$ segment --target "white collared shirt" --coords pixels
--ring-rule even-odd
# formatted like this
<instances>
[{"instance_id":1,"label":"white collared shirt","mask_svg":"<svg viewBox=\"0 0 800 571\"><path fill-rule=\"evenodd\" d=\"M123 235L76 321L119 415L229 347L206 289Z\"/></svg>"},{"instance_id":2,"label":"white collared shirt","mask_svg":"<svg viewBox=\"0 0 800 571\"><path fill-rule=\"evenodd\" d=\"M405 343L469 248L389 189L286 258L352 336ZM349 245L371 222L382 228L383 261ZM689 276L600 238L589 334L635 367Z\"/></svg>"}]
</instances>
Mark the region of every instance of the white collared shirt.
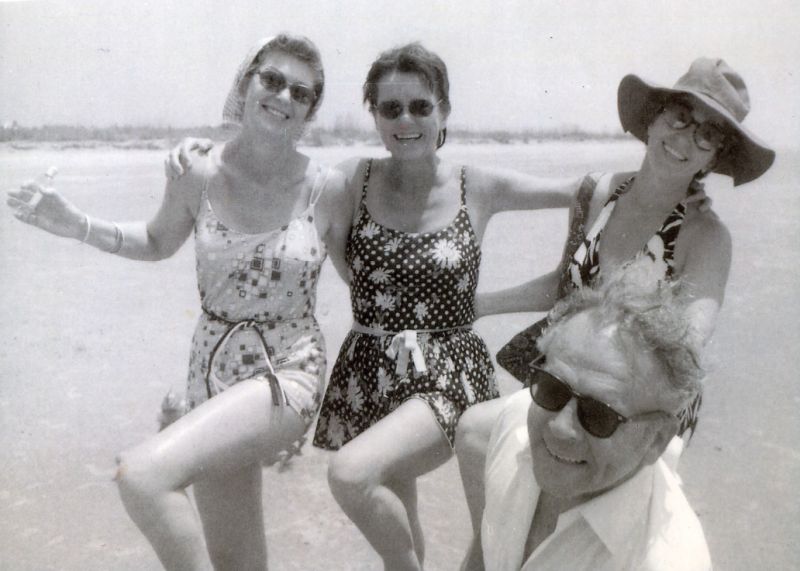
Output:
<instances>
[{"instance_id":1,"label":"white collared shirt","mask_svg":"<svg viewBox=\"0 0 800 571\"><path fill-rule=\"evenodd\" d=\"M598 570L606 571L626 569L659 570L709 570L711 566L707 545L699 521L689 505L674 473L660 459L617 487L561 514L554 532L523 562L524 552L540 490L534 476L526 420L531 400L529 391L525 389L514 395L504 410L493 431L486 463L486 503L481 534L486 571Z\"/></svg>"}]
</instances>

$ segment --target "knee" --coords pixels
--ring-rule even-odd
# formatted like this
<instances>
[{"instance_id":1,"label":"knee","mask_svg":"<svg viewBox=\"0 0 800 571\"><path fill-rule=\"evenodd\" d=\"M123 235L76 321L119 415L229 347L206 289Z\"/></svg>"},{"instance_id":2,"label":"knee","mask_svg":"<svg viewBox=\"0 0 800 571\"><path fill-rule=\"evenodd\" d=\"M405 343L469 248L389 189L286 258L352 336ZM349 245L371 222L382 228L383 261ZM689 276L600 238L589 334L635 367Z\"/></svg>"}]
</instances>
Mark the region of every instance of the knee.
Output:
<instances>
[{"instance_id":1,"label":"knee","mask_svg":"<svg viewBox=\"0 0 800 571\"><path fill-rule=\"evenodd\" d=\"M339 502L351 503L367 496L374 487L379 483L379 479L371 468L371 463L345 447L335 453L328 467L328 482L333 495Z\"/></svg>"},{"instance_id":2,"label":"knee","mask_svg":"<svg viewBox=\"0 0 800 571\"><path fill-rule=\"evenodd\" d=\"M117 469L114 479L118 487L120 494L125 502L134 501L141 503L153 498L161 492L157 480L154 476L155 468L140 455L132 451L124 451L116 457Z\"/></svg>"},{"instance_id":3,"label":"knee","mask_svg":"<svg viewBox=\"0 0 800 571\"><path fill-rule=\"evenodd\" d=\"M455 452L459 461L466 460L481 459L485 457L491 434L491 423L487 423L484 412L480 406L473 406L465 411L460 418L456 430L456 435L454 445Z\"/></svg>"}]
</instances>

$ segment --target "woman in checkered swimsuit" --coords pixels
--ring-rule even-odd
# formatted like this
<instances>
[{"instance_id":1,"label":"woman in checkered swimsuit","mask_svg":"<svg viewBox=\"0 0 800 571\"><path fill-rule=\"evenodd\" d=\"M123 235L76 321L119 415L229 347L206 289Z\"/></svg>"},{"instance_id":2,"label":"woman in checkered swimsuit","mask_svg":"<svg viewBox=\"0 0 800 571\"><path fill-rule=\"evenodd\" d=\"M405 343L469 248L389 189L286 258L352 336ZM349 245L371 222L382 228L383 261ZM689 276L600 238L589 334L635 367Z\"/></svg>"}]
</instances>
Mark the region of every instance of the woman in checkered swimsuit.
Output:
<instances>
[{"instance_id":1,"label":"woman in checkered swimsuit","mask_svg":"<svg viewBox=\"0 0 800 571\"><path fill-rule=\"evenodd\" d=\"M97 248L132 259L159 260L172 255L195 231L198 278L202 311L193 340L188 386L188 412L166 428L120 455L116 479L124 506L167 569L265 569L267 565L262 498L262 467L302 439L318 410L325 372L325 348L314 313L317 278L327 250L322 241L338 244L347 237L336 221L352 216L347 204L343 175L318 166L296 149L297 141L320 103L324 79L318 50L307 38L283 34L260 42L242 62L225 105L224 119L241 125L232 139L214 153L194 154L192 171L168 183L160 210L152 220L119 225L86 216L54 190L29 185L13 196L19 219L63 236L77 237ZM185 491L193 485L194 506Z\"/></svg>"}]
</instances>

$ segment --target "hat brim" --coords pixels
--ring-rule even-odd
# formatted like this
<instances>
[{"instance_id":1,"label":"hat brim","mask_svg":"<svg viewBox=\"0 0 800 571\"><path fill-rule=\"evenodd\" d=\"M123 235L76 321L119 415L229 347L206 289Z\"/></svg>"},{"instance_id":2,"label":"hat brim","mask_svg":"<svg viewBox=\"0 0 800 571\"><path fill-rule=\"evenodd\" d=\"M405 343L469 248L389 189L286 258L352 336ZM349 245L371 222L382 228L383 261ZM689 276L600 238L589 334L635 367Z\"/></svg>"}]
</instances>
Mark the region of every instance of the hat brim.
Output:
<instances>
[{"instance_id":1,"label":"hat brim","mask_svg":"<svg viewBox=\"0 0 800 571\"><path fill-rule=\"evenodd\" d=\"M627 75L621 81L618 91L618 112L623 129L637 137L641 141L646 142L649 123L655 116L666 98L671 95L681 94L690 97L694 104L698 104L720 120L731 130L737 133L737 141L714 166L713 172L731 176L736 186L756 179L769 169L774 161L776 153L746 129L723 107L713 99L702 93L690 90L666 88L650 83L635 75Z\"/></svg>"}]
</instances>

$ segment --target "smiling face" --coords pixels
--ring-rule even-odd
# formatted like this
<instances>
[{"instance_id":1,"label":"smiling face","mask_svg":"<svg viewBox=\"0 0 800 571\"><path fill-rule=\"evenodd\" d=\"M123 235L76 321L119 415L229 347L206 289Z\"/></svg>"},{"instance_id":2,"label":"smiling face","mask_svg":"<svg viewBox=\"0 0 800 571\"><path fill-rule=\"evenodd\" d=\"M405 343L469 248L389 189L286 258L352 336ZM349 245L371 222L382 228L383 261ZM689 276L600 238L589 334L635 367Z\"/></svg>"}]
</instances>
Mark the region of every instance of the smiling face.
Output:
<instances>
[{"instance_id":1,"label":"smiling face","mask_svg":"<svg viewBox=\"0 0 800 571\"><path fill-rule=\"evenodd\" d=\"M293 140L298 139L302 133L311 106L310 102L297 100L291 96L291 85L307 86L313 94L313 87L316 76L314 70L307 64L293 56L279 51L273 51L266 55L256 71L251 77L247 86L243 124L257 126L289 137ZM274 82L265 86L259 74L265 71L273 72L273 77L283 75L287 85L279 90L274 89Z\"/></svg>"},{"instance_id":2,"label":"smiling face","mask_svg":"<svg viewBox=\"0 0 800 571\"><path fill-rule=\"evenodd\" d=\"M671 127L664 112L658 114L648 128L647 155L652 165L671 174L693 176L713 165L718 150L704 150L697 146L694 139L698 124L714 119L711 113L698 106L695 110L686 104L689 116L695 123L679 129Z\"/></svg>"},{"instance_id":3,"label":"smiling face","mask_svg":"<svg viewBox=\"0 0 800 571\"><path fill-rule=\"evenodd\" d=\"M372 111L378 132L386 148L395 159L405 160L422 158L435 152L439 133L446 125L446 118L437 102L435 95L417 73L391 71L378 81L376 109ZM377 108L396 102L403 109L396 118L385 118L378 112ZM427 116L412 113L413 109L425 108L419 101L428 101L433 107L433 111Z\"/></svg>"},{"instance_id":4,"label":"smiling face","mask_svg":"<svg viewBox=\"0 0 800 571\"><path fill-rule=\"evenodd\" d=\"M535 477L543 491L560 498L584 501L621 483L644 466L655 461L673 434L667 415L652 415L622 423L609 438L597 438L587 433L579 423L576 410L577 402L573 397L561 411L551 413L532 402L529 412L528 425ZM654 357L631 342L621 340L616 325L602 325L594 311L585 311L570 318L556 330L546 350L547 360L544 368L564 381L575 391L605 403L624 416L629 417L665 409L659 389L666 382L665 373Z\"/></svg>"}]
</instances>

